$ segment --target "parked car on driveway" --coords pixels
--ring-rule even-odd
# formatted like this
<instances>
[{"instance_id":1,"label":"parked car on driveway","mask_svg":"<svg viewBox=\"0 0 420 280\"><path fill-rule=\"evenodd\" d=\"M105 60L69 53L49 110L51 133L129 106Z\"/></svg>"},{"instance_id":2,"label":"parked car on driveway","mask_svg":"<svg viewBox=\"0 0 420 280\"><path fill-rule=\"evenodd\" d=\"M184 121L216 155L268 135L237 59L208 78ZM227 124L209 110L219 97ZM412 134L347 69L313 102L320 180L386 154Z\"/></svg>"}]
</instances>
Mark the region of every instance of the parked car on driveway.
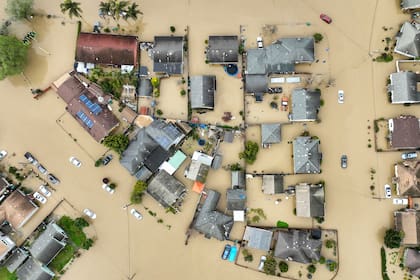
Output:
<instances>
[{"instance_id":1,"label":"parked car on driveway","mask_svg":"<svg viewBox=\"0 0 420 280\"><path fill-rule=\"evenodd\" d=\"M332 22L332 20L328 15L324 14L320 14L320 19L327 23L327 24L331 24Z\"/></svg>"},{"instance_id":2,"label":"parked car on driveway","mask_svg":"<svg viewBox=\"0 0 420 280\"><path fill-rule=\"evenodd\" d=\"M76 158L74 157L70 157L69 160L74 166L79 167L81 166L81 162Z\"/></svg>"},{"instance_id":3,"label":"parked car on driveway","mask_svg":"<svg viewBox=\"0 0 420 280\"><path fill-rule=\"evenodd\" d=\"M385 187L385 197L387 198L391 198L392 194L392 193L390 185L386 184L385 183L384 189Z\"/></svg>"},{"instance_id":4,"label":"parked car on driveway","mask_svg":"<svg viewBox=\"0 0 420 280\"><path fill-rule=\"evenodd\" d=\"M37 167L40 173L42 174L46 174L47 173L47 169L41 164L40 163Z\"/></svg>"},{"instance_id":5,"label":"parked car on driveway","mask_svg":"<svg viewBox=\"0 0 420 280\"><path fill-rule=\"evenodd\" d=\"M402 159L404 160L413 159L417 158L417 153L415 152L406 152L408 153L403 153L401 156Z\"/></svg>"},{"instance_id":6,"label":"parked car on driveway","mask_svg":"<svg viewBox=\"0 0 420 280\"><path fill-rule=\"evenodd\" d=\"M102 159L102 164L105 165L107 165L113 158L114 157L110 154L106 156Z\"/></svg>"},{"instance_id":7,"label":"parked car on driveway","mask_svg":"<svg viewBox=\"0 0 420 280\"><path fill-rule=\"evenodd\" d=\"M41 203L44 204L47 202L47 199L39 193L38 192L34 192L33 195L34 198Z\"/></svg>"},{"instance_id":8,"label":"parked car on driveway","mask_svg":"<svg viewBox=\"0 0 420 280\"><path fill-rule=\"evenodd\" d=\"M261 256L260 261L258 268L258 270L262 271L264 267L264 264L266 260L266 256L262 255L264 256Z\"/></svg>"},{"instance_id":9,"label":"parked car on driveway","mask_svg":"<svg viewBox=\"0 0 420 280\"><path fill-rule=\"evenodd\" d=\"M131 209L130 213L138 220L142 220L143 218L143 217L140 212L133 208L134 209Z\"/></svg>"},{"instance_id":10,"label":"parked car on driveway","mask_svg":"<svg viewBox=\"0 0 420 280\"><path fill-rule=\"evenodd\" d=\"M7 155L8 154L6 150L1 150L0 153L0 160L4 159Z\"/></svg>"},{"instance_id":11,"label":"parked car on driveway","mask_svg":"<svg viewBox=\"0 0 420 280\"><path fill-rule=\"evenodd\" d=\"M110 194L112 194L116 191L110 187L109 184L104 184L103 183L102 188L108 192Z\"/></svg>"},{"instance_id":12,"label":"parked car on driveway","mask_svg":"<svg viewBox=\"0 0 420 280\"><path fill-rule=\"evenodd\" d=\"M39 187L40 192L47 197L50 197L51 196L51 192L46 186L42 185Z\"/></svg>"},{"instance_id":13,"label":"parked car on driveway","mask_svg":"<svg viewBox=\"0 0 420 280\"><path fill-rule=\"evenodd\" d=\"M346 167L347 169L347 162L348 160L346 155L342 155L341 158L341 168L345 169Z\"/></svg>"},{"instance_id":14,"label":"parked car on driveway","mask_svg":"<svg viewBox=\"0 0 420 280\"><path fill-rule=\"evenodd\" d=\"M222 259L225 260L227 259L230 253L231 249L231 245L227 244L226 244L224 248L224 250L221 256Z\"/></svg>"},{"instance_id":15,"label":"parked car on driveway","mask_svg":"<svg viewBox=\"0 0 420 280\"><path fill-rule=\"evenodd\" d=\"M338 90L338 103L343 104L344 102L344 91L342 90Z\"/></svg>"},{"instance_id":16,"label":"parked car on driveway","mask_svg":"<svg viewBox=\"0 0 420 280\"><path fill-rule=\"evenodd\" d=\"M96 219L96 213L95 213L91 210L87 208L83 210L83 213L87 216L92 219Z\"/></svg>"},{"instance_id":17,"label":"parked car on driveway","mask_svg":"<svg viewBox=\"0 0 420 280\"><path fill-rule=\"evenodd\" d=\"M48 180L52 183L56 185L60 183L59 179L55 177L52 173L51 173L47 175Z\"/></svg>"}]
</instances>

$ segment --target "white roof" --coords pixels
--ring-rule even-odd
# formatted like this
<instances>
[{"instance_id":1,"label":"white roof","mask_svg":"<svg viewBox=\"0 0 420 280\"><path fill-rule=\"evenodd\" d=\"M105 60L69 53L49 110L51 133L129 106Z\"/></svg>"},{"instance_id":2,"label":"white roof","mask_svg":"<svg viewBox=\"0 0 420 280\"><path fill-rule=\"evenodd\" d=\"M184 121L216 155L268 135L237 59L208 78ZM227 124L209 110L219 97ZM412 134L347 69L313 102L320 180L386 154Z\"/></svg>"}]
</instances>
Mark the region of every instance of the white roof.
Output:
<instances>
[{"instance_id":1,"label":"white roof","mask_svg":"<svg viewBox=\"0 0 420 280\"><path fill-rule=\"evenodd\" d=\"M163 162L159 168L159 170L165 170L168 174L173 175L175 173L176 169L166 161L164 162Z\"/></svg>"},{"instance_id":2,"label":"white roof","mask_svg":"<svg viewBox=\"0 0 420 280\"><path fill-rule=\"evenodd\" d=\"M213 159L214 158L210 156L200 152L196 151L193 154L192 159L206 165L211 166Z\"/></svg>"},{"instance_id":3,"label":"white roof","mask_svg":"<svg viewBox=\"0 0 420 280\"><path fill-rule=\"evenodd\" d=\"M233 214L234 221L244 222L245 220L245 212L243 210L237 211L239 210L235 210L234 209Z\"/></svg>"}]
</instances>

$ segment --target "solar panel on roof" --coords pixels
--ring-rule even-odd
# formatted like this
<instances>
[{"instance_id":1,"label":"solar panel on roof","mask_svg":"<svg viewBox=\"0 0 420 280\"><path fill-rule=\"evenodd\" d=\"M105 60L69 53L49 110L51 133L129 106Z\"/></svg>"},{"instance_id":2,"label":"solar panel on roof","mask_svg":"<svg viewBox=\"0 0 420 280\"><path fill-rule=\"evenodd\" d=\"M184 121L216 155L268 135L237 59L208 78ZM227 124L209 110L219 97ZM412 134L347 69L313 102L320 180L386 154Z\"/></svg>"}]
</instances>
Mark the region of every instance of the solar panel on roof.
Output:
<instances>
[{"instance_id":1,"label":"solar panel on roof","mask_svg":"<svg viewBox=\"0 0 420 280\"><path fill-rule=\"evenodd\" d=\"M86 114L81 111L78 111L76 114L79 118L88 128L92 128L94 124L92 120L87 116L86 115Z\"/></svg>"},{"instance_id":2,"label":"solar panel on roof","mask_svg":"<svg viewBox=\"0 0 420 280\"><path fill-rule=\"evenodd\" d=\"M81 95L79 98L81 101L85 103L87 99L88 101L88 99L85 95Z\"/></svg>"}]
</instances>

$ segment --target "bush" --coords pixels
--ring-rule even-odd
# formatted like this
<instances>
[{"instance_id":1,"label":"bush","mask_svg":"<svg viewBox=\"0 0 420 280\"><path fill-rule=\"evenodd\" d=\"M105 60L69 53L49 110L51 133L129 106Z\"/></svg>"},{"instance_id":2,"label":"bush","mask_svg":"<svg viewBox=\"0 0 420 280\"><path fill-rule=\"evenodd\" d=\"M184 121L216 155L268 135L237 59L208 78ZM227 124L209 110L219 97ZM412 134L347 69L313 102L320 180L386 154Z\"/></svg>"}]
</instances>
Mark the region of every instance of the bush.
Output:
<instances>
[{"instance_id":1,"label":"bush","mask_svg":"<svg viewBox=\"0 0 420 280\"><path fill-rule=\"evenodd\" d=\"M398 231L393 229L390 229L386 231L384 238L384 244L389 248L399 248L402 240L404 236L404 234L402 231Z\"/></svg>"},{"instance_id":2,"label":"bush","mask_svg":"<svg viewBox=\"0 0 420 280\"><path fill-rule=\"evenodd\" d=\"M230 165L230 170L233 171L241 171L242 169L241 165L239 163L235 163Z\"/></svg>"},{"instance_id":3,"label":"bush","mask_svg":"<svg viewBox=\"0 0 420 280\"><path fill-rule=\"evenodd\" d=\"M142 202L142 198L147 188L147 184L144 181L138 180L134 186L132 191L130 199L131 203L135 204L139 204Z\"/></svg>"},{"instance_id":4,"label":"bush","mask_svg":"<svg viewBox=\"0 0 420 280\"><path fill-rule=\"evenodd\" d=\"M94 242L93 240L89 238L90 239L87 239L84 243L82 247L83 249L87 250L91 247L92 247Z\"/></svg>"},{"instance_id":5,"label":"bush","mask_svg":"<svg viewBox=\"0 0 420 280\"><path fill-rule=\"evenodd\" d=\"M307 267L308 272L313 274L314 272L315 274L316 269L315 265L312 264Z\"/></svg>"},{"instance_id":6,"label":"bush","mask_svg":"<svg viewBox=\"0 0 420 280\"><path fill-rule=\"evenodd\" d=\"M83 217L79 217L75 219L75 223L74 224L78 227L82 229L83 228L89 226L89 224Z\"/></svg>"},{"instance_id":7,"label":"bush","mask_svg":"<svg viewBox=\"0 0 420 280\"><path fill-rule=\"evenodd\" d=\"M75 220L72 220L70 217L66 216L62 216L58 222L57 223L67 234L70 240L74 245L81 248L86 241L86 236L81 227L77 226Z\"/></svg>"},{"instance_id":8,"label":"bush","mask_svg":"<svg viewBox=\"0 0 420 280\"><path fill-rule=\"evenodd\" d=\"M276 271L277 263L273 256L269 255L264 263L263 270L266 274L271 275L275 275Z\"/></svg>"},{"instance_id":9,"label":"bush","mask_svg":"<svg viewBox=\"0 0 420 280\"><path fill-rule=\"evenodd\" d=\"M157 109L156 112L157 115L159 116L163 115L163 111L159 109Z\"/></svg>"},{"instance_id":10,"label":"bush","mask_svg":"<svg viewBox=\"0 0 420 280\"><path fill-rule=\"evenodd\" d=\"M176 30L177 29L173 26L170 26L170 30L173 34Z\"/></svg>"},{"instance_id":11,"label":"bush","mask_svg":"<svg viewBox=\"0 0 420 280\"><path fill-rule=\"evenodd\" d=\"M313 36L315 43L318 43L322 41L323 37L323 35L319 33L315 33Z\"/></svg>"},{"instance_id":12,"label":"bush","mask_svg":"<svg viewBox=\"0 0 420 280\"><path fill-rule=\"evenodd\" d=\"M110 182L109 187L114 190L117 186L117 184L115 183L111 183Z\"/></svg>"},{"instance_id":13,"label":"bush","mask_svg":"<svg viewBox=\"0 0 420 280\"><path fill-rule=\"evenodd\" d=\"M259 150L259 147L257 143L252 141L247 141L245 145L245 150L239 154L239 158L241 159L245 159L245 160L248 164L252 164L255 162L257 154Z\"/></svg>"},{"instance_id":14,"label":"bush","mask_svg":"<svg viewBox=\"0 0 420 280\"><path fill-rule=\"evenodd\" d=\"M335 244L335 240L331 239L327 239L325 244L326 248L330 249L335 247L336 243Z\"/></svg>"},{"instance_id":15,"label":"bush","mask_svg":"<svg viewBox=\"0 0 420 280\"><path fill-rule=\"evenodd\" d=\"M321 264L325 264L326 259L325 258L324 256L321 256L319 260L320 265Z\"/></svg>"},{"instance_id":16,"label":"bush","mask_svg":"<svg viewBox=\"0 0 420 280\"><path fill-rule=\"evenodd\" d=\"M328 270L332 272L336 270L337 266L337 263L334 261L329 261L328 263L327 261L327 266Z\"/></svg>"},{"instance_id":17,"label":"bush","mask_svg":"<svg viewBox=\"0 0 420 280\"><path fill-rule=\"evenodd\" d=\"M277 220L277 228L288 228L289 225L285 222L279 220L278 222Z\"/></svg>"},{"instance_id":18,"label":"bush","mask_svg":"<svg viewBox=\"0 0 420 280\"><path fill-rule=\"evenodd\" d=\"M180 92L181 97L182 96L185 96L186 94L186 92L183 88Z\"/></svg>"},{"instance_id":19,"label":"bush","mask_svg":"<svg viewBox=\"0 0 420 280\"><path fill-rule=\"evenodd\" d=\"M279 264L279 266L280 272L284 273L288 271L288 264L285 262L281 261Z\"/></svg>"},{"instance_id":20,"label":"bush","mask_svg":"<svg viewBox=\"0 0 420 280\"><path fill-rule=\"evenodd\" d=\"M102 164L102 158L98 158L100 159L96 160L94 166L97 167L101 166Z\"/></svg>"},{"instance_id":21,"label":"bush","mask_svg":"<svg viewBox=\"0 0 420 280\"><path fill-rule=\"evenodd\" d=\"M58 272L61 272L68 262L69 263L73 258L75 253L75 249L72 245L67 244L63 249L52 261L49 265L50 268Z\"/></svg>"}]
</instances>

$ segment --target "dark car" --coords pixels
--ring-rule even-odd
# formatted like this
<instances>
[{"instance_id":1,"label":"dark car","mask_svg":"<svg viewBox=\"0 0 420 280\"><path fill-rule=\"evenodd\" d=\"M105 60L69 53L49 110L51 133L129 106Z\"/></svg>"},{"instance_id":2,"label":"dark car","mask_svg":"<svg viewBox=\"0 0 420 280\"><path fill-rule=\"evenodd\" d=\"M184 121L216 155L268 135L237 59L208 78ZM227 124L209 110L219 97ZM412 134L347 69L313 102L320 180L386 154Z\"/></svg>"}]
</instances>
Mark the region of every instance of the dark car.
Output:
<instances>
[{"instance_id":1,"label":"dark car","mask_svg":"<svg viewBox=\"0 0 420 280\"><path fill-rule=\"evenodd\" d=\"M55 185L60 183L59 179L54 176L54 175L50 173L47 177L49 181L53 184L55 184Z\"/></svg>"},{"instance_id":2,"label":"dark car","mask_svg":"<svg viewBox=\"0 0 420 280\"><path fill-rule=\"evenodd\" d=\"M333 21L332 20L328 15L324 14L320 14L320 19L327 23L328 24L329 24Z\"/></svg>"},{"instance_id":3,"label":"dark car","mask_svg":"<svg viewBox=\"0 0 420 280\"><path fill-rule=\"evenodd\" d=\"M282 87L275 87L273 88L268 88L268 93L271 94L282 93L283 91Z\"/></svg>"},{"instance_id":4,"label":"dark car","mask_svg":"<svg viewBox=\"0 0 420 280\"><path fill-rule=\"evenodd\" d=\"M102 164L105 165L107 165L113 158L114 157L110 154L106 156L102 159Z\"/></svg>"},{"instance_id":5,"label":"dark car","mask_svg":"<svg viewBox=\"0 0 420 280\"><path fill-rule=\"evenodd\" d=\"M37 168L38 168L39 172L42 174L46 174L47 172L47 170L43 165L39 164Z\"/></svg>"},{"instance_id":6,"label":"dark car","mask_svg":"<svg viewBox=\"0 0 420 280\"><path fill-rule=\"evenodd\" d=\"M347 168L347 162L348 160L346 155L342 155L341 158L341 167L343 168Z\"/></svg>"},{"instance_id":7,"label":"dark car","mask_svg":"<svg viewBox=\"0 0 420 280\"><path fill-rule=\"evenodd\" d=\"M221 257L224 260L226 260L228 257L230 253L231 249L231 245L227 244L226 244L224 248L224 250Z\"/></svg>"},{"instance_id":8,"label":"dark car","mask_svg":"<svg viewBox=\"0 0 420 280\"><path fill-rule=\"evenodd\" d=\"M35 158L31 153L27 152L24 154L24 157L31 163L32 163L37 160Z\"/></svg>"}]
</instances>

